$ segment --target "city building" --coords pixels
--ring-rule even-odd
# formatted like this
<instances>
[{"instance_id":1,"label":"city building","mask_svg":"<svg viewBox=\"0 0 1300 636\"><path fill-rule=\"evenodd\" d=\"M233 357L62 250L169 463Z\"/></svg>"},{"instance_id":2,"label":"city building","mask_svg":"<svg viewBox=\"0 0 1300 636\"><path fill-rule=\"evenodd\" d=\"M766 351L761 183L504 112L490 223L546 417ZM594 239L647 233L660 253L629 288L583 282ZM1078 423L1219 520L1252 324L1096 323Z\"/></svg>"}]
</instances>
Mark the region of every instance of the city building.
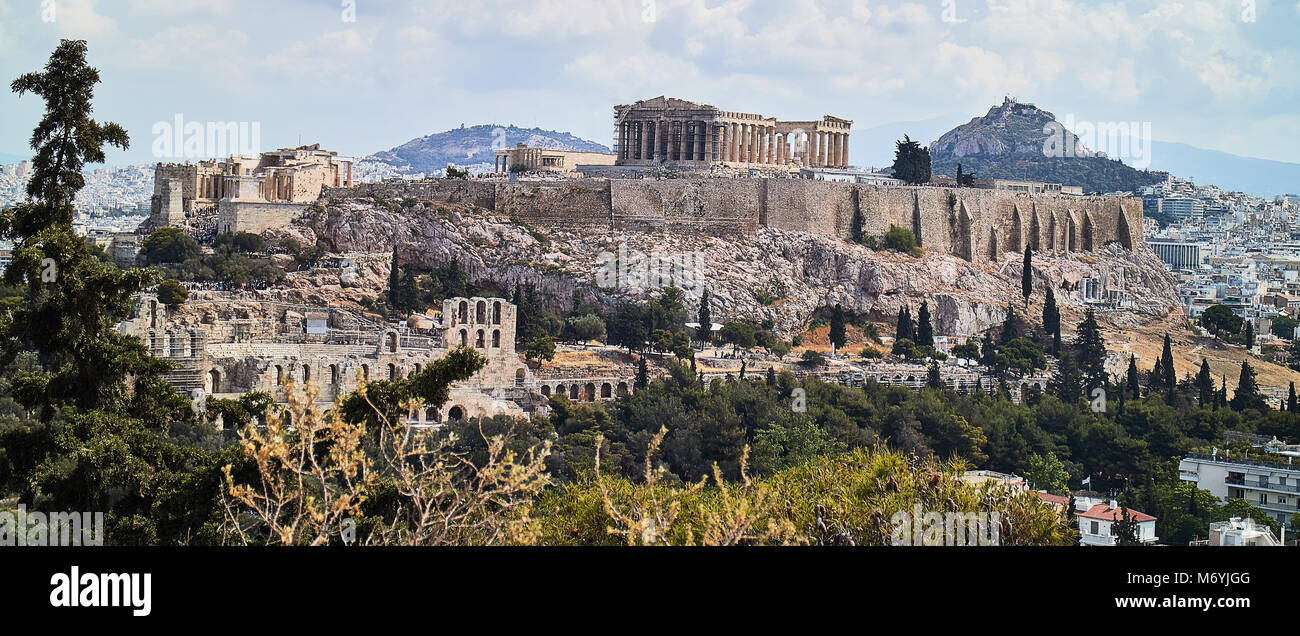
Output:
<instances>
[{"instance_id":1,"label":"city building","mask_svg":"<svg viewBox=\"0 0 1300 636\"><path fill-rule=\"evenodd\" d=\"M1156 238L1152 238L1147 240L1154 253L1173 269L1194 269L1203 263L1202 253L1204 246L1198 243Z\"/></svg>"},{"instance_id":2,"label":"city building","mask_svg":"<svg viewBox=\"0 0 1300 636\"><path fill-rule=\"evenodd\" d=\"M1080 544L1087 546L1116 546L1116 522L1124 520L1124 512L1128 514L1136 525L1136 538L1142 543L1147 544L1156 542L1155 525L1157 518L1139 511L1117 507L1116 502L1112 500L1107 503L1097 503L1076 515L1081 536Z\"/></svg>"},{"instance_id":3,"label":"city building","mask_svg":"<svg viewBox=\"0 0 1300 636\"><path fill-rule=\"evenodd\" d=\"M1226 452L1215 450L1208 454L1193 453L1181 460L1179 468L1181 480L1196 483L1199 488L1208 491L1220 500L1243 499L1264 511L1284 525L1289 525L1294 514L1300 511L1300 465L1293 465L1290 461L1300 454L1295 451L1281 451L1290 455L1275 454L1256 457L1229 457Z\"/></svg>"},{"instance_id":4,"label":"city building","mask_svg":"<svg viewBox=\"0 0 1300 636\"><path fill-rule=\"evenodd\" d=\"M1270 527L1258 525L1252 518L1244 518L1234 517L1226 521L1220 522L1212 522L1209 526L1209 539L1191 542L1191 545L1216 547L1223 546L1254 546L1275 547L1285 545L1273 533Z\"/></svg>"}]
</instances>

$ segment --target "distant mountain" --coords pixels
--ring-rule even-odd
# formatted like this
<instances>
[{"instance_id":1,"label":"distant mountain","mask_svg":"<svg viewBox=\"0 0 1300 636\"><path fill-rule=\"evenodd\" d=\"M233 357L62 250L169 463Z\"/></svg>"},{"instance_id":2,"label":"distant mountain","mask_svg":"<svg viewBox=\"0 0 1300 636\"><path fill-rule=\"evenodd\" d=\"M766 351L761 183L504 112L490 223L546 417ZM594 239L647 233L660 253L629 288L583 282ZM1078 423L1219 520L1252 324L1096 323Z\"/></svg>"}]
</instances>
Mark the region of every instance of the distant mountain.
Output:
<instances>
[{"instance_id":1,"label":"distant mountain","mask_svg":"<svg viewBox=\"0 0 1300 636\"><path fill-rule=\"evenodd\" d=\"M976 118L947 132L930 144L932 173L954 176L959 162L964 172L973 173L980 178L1022 179L1081 186L1085 192L1130 191L1162 179L1150 171L1140 171L1119 161L1096 155L1080 144L1076 135L1057 122L1053 114L1026 103L1019 103L1007 97L1002 104L992 107L985 116ZM1045 143L1053 134L1062 140L1057 147L1074 149L1071 156L1049 156L1044 150Z\"/></svg>"},{"instance_id":2,"label":"distant mountain","mask_svg":"<svg viewBox=\"0 0 1300 636\"><path fill-rule=\"evenodd\" d=\"M477 125L433 134L412 140L389 150L374 153L374 158L396 168L428 173L445 169L448 164L467 166L493 163L496 148L512 147L520 143L539 148L596 152L611 152L608 148L600 144L579 138L569 133L538 129L524 129L513 126Z\"/></svg>"},{"instance_id":3,"label":"distant mountain","mask_svg":"<svg viewBox=\"0 0 1300 636\"><path fill-rule=\"evenodd\" d=\"M1156 141L1152 143L1151 162L1153 169L1164 170L1202 185L1213 184L1225 190L1242 192L1267 199L1279 194L1300 193L1300 164L1239 156L1219 151L1202 149L1181 143Z\"/></svg>"}]
</instances>

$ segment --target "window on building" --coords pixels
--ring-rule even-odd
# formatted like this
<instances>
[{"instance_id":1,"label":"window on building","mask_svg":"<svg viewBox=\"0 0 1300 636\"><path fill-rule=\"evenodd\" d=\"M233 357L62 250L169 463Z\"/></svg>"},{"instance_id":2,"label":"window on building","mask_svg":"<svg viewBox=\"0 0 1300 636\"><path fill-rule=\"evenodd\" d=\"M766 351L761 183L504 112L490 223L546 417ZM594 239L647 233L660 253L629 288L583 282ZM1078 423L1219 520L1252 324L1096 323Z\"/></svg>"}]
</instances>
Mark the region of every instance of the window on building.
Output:
<instances>
[{"instance_id":1,"label":"window on building","mask_svg":"<svg viewBox=\"0 0 1300 636\"><path fill-rule=\"evenodd\" d=\"M1090 534L1099 534L1099 521L1090 521Z\"/></svg>"}]
</instances>

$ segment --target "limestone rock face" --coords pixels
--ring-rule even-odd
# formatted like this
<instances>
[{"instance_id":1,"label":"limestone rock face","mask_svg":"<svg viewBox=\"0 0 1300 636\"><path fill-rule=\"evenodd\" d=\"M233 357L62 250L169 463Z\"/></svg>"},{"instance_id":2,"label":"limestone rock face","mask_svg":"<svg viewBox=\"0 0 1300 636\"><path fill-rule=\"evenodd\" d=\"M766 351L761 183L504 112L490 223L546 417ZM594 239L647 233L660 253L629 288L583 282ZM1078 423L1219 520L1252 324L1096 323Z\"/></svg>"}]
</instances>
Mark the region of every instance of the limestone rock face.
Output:
<instances>
[{"instance_id":1,"label":"limestone rock face","mask_svg":"<svg viewBox=\"0 0 1300 636\"><path fill-rule=\"evenodd\" d=\"M368 199L351 199L310 210L295 225L280 232L308 244L319 238L335 252L368 252L386 256L396 247L400 260L431 269L456 259L471 281L493 281L511 290L517 285L534 285L549 308L563 313L576 301L610 307L623 298L646 299L670 282L683 289L692 301L707 287L711 294L714 320L772 320L776 332L786 338L802 330L815 315L838 303L853 315L892 324L903 304L915 309L927 298L937 334L974 335L1001 323L1012 306L1037 325L1046 288L1052 285L1068 329L1082 314L1081 280L1092 277L1106 280L1109 288L1121 288L1137 301L1130 307L1099 312L1099 319L1119 327L1182 320L1173 280L1157 257L1143 245L1135 253L1112 243L1093 253L1035 254L1035 293L1027 310L1021 296L1021 253L1012 252L995 262L972 263L952 255L926 254L920 258L869 249L824 236L760 227L753 238L729 239L681 233L616 232L607 229L541 232L518 221L482 209L445 204L420 203L407 207L384 205ZM343 294L342 302L362 291L380 294L386 285L388 258L375 258L373 265L333 280L294 276L310 294L328 294L331 287ZM784 286L784 298L759 300Z\"/></svg>"}]
</instances>

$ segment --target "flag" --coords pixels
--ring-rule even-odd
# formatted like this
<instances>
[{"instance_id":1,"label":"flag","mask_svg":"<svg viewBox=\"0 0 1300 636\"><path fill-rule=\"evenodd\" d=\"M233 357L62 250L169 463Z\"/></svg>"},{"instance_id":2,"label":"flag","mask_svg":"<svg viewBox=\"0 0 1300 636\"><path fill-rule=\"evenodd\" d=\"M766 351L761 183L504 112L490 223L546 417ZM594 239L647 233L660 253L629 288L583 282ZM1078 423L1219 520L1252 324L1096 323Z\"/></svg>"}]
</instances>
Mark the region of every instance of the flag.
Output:
<instances>
[{"instance_id":1,"label":"flag","mask_svg":"<svg viewBox=\"0 0 1300 636\"><path fill-rule=\"evenodd\" d=\"M1089 476L1085 477L1082 481L1082 485L1086 486L1090 485L1091 481L1091 477Z\"/></svg>"}]
</instances>

